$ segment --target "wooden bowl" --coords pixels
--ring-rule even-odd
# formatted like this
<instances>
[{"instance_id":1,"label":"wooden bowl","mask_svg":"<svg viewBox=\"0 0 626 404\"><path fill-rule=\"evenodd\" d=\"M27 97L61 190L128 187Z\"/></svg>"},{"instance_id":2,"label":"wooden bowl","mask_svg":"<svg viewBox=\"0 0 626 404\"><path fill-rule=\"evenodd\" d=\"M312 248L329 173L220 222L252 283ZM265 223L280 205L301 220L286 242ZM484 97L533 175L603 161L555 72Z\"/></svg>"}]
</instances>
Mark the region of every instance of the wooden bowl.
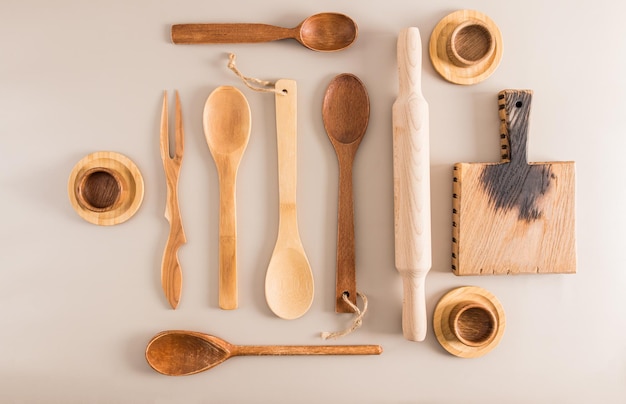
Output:
<instances>
[{"instance_id":1,"label":"wooden bowl","mask_svg":"<svg viewBox=\"0 0 626 404\"><path fill-rule=\"evenodd\" d=\"M99 225L112 225L124 222L135 214L142 202L144 190L143 179L136 165L128 158L121 154L113 152L95 152L81 159L73 168L68 183L68 192L70 201L73 207L81 217L91 223Z\"/></svg>"},{"instance_id":2,"label":"wooden bowl","mask_svg":"<svg viewBox=\"0 0 626 404\"><path fill-rule=\"evenodd\" d=\"M487 353L497 346L503 335L505 327L505 315L501 304L493 294L479 287L468 286L452 290L442 297L435 309L433 324L435 334L442 347L455 356L466 358L473 358L481 356Z\"/></svg>"},{"instance_id":3,"label":"wooden bowl","mask_svg":"<svg viewBox=\"0 0 626 404\"><path fill-rule=\"evenodd\" d=\"M486 15L477 11L469 10L458 10L443 18L436 26L431 35L429 47L430 58L434 68L444 79L456 84L471 85L482 81L489 77L497 68L502 58L502 39L500 31L496 24Z\"/></svg>"}]
</instances>

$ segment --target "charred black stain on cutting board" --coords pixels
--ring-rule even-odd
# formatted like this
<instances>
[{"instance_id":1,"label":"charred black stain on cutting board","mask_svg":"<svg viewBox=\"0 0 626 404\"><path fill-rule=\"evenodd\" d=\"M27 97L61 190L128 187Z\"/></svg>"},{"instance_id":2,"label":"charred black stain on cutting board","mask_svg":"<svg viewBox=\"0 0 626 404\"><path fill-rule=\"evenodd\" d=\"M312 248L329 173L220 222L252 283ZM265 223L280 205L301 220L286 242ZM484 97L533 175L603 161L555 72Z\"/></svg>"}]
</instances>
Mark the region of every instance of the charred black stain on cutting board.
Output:
<instances>
[{"instance_id":1,"label":"charred black stain on cutting board","mask_svg":"<svg viewBox=\"0 0 626 404\"><path fill-rule=\"evenodd\" d=\"M550 164L538 164L528 165L527 158L528 124L532 92L527 90L504 90L498 94L499 112L502 123L502 163L485 166L480 178L487 194L496 209L509 211L515 208L519 211L518 219L529 223L542 217L542 213L537 202L549 189L552 181L555 177Z\"/></svg>"}]
</instances>

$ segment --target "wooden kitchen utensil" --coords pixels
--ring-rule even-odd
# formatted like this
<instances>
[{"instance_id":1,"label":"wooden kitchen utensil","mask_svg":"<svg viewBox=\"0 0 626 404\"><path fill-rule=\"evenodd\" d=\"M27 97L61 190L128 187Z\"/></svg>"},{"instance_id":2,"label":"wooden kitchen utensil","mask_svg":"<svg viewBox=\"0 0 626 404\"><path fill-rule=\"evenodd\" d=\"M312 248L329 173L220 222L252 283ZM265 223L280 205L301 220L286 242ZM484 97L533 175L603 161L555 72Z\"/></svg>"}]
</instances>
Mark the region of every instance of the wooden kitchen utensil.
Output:
<instances>
[{"instance_id":1,"label":"wooden kitchen utensil","mask_svg":"<svg viewBox=\"0 0 626 404\"><path fill-rule=\"evenodd\" d=\"M528 90L504 90L498 94L499 113L500 117L501 163L457 163L454 167L453 196L453 234L452 271L457 275L479 275L533 273L576 273L575 222L575 162L527 163L528 122L532 92Z\"/></svg>"},{"instance_id":2,"label":"wooden kitchen utensil","mask_svg":"<svg viewBox=\"0 0 626 404\"><path fill-rule=\"evenodd\" d=\"M498 299L487 290L472 286L467 286L454 289L444 295L435 308L433 320L433 328L437 339L445 350L456 356L466 358L475 358L486 354L498 345L504 333L506 323L504 310Z\"/></svg>"},{"instance_id":3,"label":"wooden kitchen utensil","mask_svg":"<svg viewBox=\"0 0 626 404\"><path fill-rule=\"evenodd\" d=\"M355 306L357 294L355 260L354 219L352 177L352 167L356 152L368 125L370 108L369 99L366 88L358 78L351 74L342 74L335 77L328 86L323 102L322 112L325 129L337 155L339 168L337 255L335 310L342 313L350 313L354 311L343 298L344 294Z\"/></svg>"},{"instance_id":4,"label":"wooden kitchen utensil","mask_svg":"<svg viewBox=\"0 0 626 404\"><path fill-rule=\"evenodd\" d=\"M168 130L168 111L167 92L164 92L161 120L160 143L160 151L165 173L167 190L165 216L170 224L170 230L163 255L161 269L161 282L166 297L172 308L176 309L179 303L182 289L182 271L177 253L181 245L186 242L179 206L178 193L178 183L184 151L184 135L180 97L176 90L174 153L171 152Z\"/></svg>"},{"instance_id":5,"label":"wooden kitchen utensil","mask_svg":"<svg viewBox=\"0 0 626 404\"><path fill-rule=\"evenodd\" d=\"M176 44L257 43L292 38L311 50L327 52L341 50L350 46L356 39L358 32L358 28L355 22L346 15L335 13L321 13L310 16L294 28L283 28L270 25L242 23L234 24L230 23L220 24L177 24L171 26L171 40Z\"/></svg>"},{"instance_id":6,"label":"wooden kitchen utensil","mask_svg":"<svg viewBox=\"0 0 626 404\"><path fill-rule=\"evenodd\" d=\"M197 332L172 330L162 332L153 337L146 347L146 357L148 364L156 371L167 376L178 376L195 374L212 368L234 356L250 356L273 355L281 356L292 355L378 355L382 353L382 347L378 345L335 345L305 346L238 346L214 336Z\"/></svg>"},{"instance_id":7,"label":"wooden kitchen utensil","mask_svg":"<svg viewBox=\"0 0 626 404\"><path fill-rule=\"evenodd\" d=\"M434 68L443 78L455 84L470 85L478 83L489 77L497 68L502 58L503 47L501 34L497 25L486 15L477 11L469 10L458 10L444 17L436 26L431 35L429 49L430 58Z\"/></svg>"},{"instance_id":8,"label":"wooden kitchen utensil","mask_svg":"<svg viewBox=\"0 0 626 404\"><path fill-rule=\"evenodd\" d=\"M219 242L219 306L223 309L236 309L238 305L237 284L237 255L236 251L237 241L236 206L236 178L239 165L249 139L251 127L251 114L248 102L244 95L236 87L222 86L214 90L208 98L205 104L203 116L203 123L206 140L217 167L220 191Z\"/></svg>"},{"instance_id":9,"label":"wooden kitchen utensil","mask_svg":"<svg viewBox=\"0 0 626 404\"><path fill-rule=\"evenodd\" d=\"M421 42L419 30L414 27L402 29L399 35L397 45L399 92L392 111L393 131L394 196L395 240L395 265L403 279L403 296L402 325L404 338L413 341L423 341L426 335L427 323L425 301L425 278L432 265L431 250L430 185L429 130L429 109L421 91Z\"/></svg>"},{"instance_id":10,"label":"wooden kitchen utensil","mask_svg":"<svg viewBox=\"0 0 626 404\"><path fill-rule=\"evenodd\" d=\"M136 165L127 156L114 152L102 151L89 154L79 161L72 170L68 182L68 195L72 206L81 217L91 223L99 225L115 225L126 221L136 213L142 203L144 192L144 185L142 176Z\"/></svg>"},{"instance_id":11,"label":"wooden kitchen utensil","mask_svg":"<svg viewBox=\"0 0 626 404\"><path fill-rule=\"evenodd\" d=\"M279 192L279 225L277 241L266 273L265 286L266 300L271 310L279 317L286 319L295 319L306 313L311 305L314 294L314 284L312 272L299 235L297 220L296 201L296 189L297 177L296 173L297 137L297 89L296 82L292 80L281 79L276 82L275 89L279 91L275 96L276 110Z\"/></svg>"}]
</instances>

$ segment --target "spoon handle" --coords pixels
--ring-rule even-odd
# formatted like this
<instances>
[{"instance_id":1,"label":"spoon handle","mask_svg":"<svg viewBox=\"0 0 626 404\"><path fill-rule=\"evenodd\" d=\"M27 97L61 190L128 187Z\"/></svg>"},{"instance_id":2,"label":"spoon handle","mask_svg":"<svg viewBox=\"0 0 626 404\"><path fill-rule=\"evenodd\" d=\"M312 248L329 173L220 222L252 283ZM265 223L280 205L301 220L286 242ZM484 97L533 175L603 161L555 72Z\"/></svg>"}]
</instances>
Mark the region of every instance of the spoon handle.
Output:
<instances>
[{"instance_id":1,"label":"spoon handle","mask_svg":"<svg viewBox=\"0 0 626 404\"><path fill-rule=\"evenodd\" d=\"M237 232L236 209L236 184L237 164L238 162L226 156L222 165L226 165L228 169L223 171L219 170L220 205L219 224L219 308L226 310L232 310L238 308L237 273Z\"/></svg>"},{"instance_id":2,"label":"spoon handle","mask_svg":"<svg viewBox=\"0 0 626 404\"><path fill-rule=\"evenodd\" d=\"M411 27L401 30L397 45L398 60L399 94L393 106L393 139L395 246L395 264L403 279L404 289L402 321L404 338L414 341L424 341L427 325L424 289L425 278L431 266L430 171L429 148L429 124L428 105L421 92L421 41L418 28Z\"/></svg>"},{"instance_id":3,"label":"spoon handle","mask_svg":"<svg viewBox=\"0 0 626 404\"><path fill-rule=\"evenodd\" d=\"M296 201L297 169L297 86L294 80L281 79L276 82L276 89L284 93L275 95L276 111L277 142L279 189L280 217L279 222L279 235L287 235L294 239L299 239L297 224Z\"/></svg>"},{"instance_id":4,"label":"spoon handle","mask_svg":"<svg viewBox=\"0 0 626 404\"><path fill-rule=\"evenodd\" d=\"M284 355L378 355L382 353L382 347L378 345L321 345L317 346L236 346L233 350L231 354L239 356Z\"/></svg>"},{"instance_id":5,"label":"spoon handle","mask_svg":"<svg viewBox=\"0 0 626 404\"><path fill-rule=\"evenodd\" d=\"M226 23L224 24L180 24L172 25L171 30L171 39L174 44L215 44L238 43L256 43L265 42L294 37L293 29L279 27L265 24L245 23Z\"/></svg>"},{"instance_id":6,"label":"spoon handle","mask_svg":"<svg viewBox=\"0 0 626 404\"><path fill-rule=\"evenodd\" d=\"M182 286L182 271L177 253L181 245L186 242L179 206L178 193L178 182L184 150L184 137L180 99L177 91L176 94L175 121L175 145L174 156L171 158L168 131L168 113L167 92L164 93L161 121L160 150L165 172L167 191L165 215L170 224L170 230L164 251L161 268L162 287L169 303L173 309L177 308L180 299Z\"/></svg>"},{"instance_id":7,"label":"spoon handle","mask_svg":"<svg viewBox=\"0 0 626 404\"><path fill-rule=\"evenodd\" d=\"M352 169L355 149L351 149L343 148L343 154L339 155L339 179L338 212L337 251L336 292L335 311L339 313L352 313L353 309L343 300L343 295L346 294L348 299L355 305L357 296L356 285L355 252L354 215L353 188L353 173Z\"/></svg>"}]
</instances>

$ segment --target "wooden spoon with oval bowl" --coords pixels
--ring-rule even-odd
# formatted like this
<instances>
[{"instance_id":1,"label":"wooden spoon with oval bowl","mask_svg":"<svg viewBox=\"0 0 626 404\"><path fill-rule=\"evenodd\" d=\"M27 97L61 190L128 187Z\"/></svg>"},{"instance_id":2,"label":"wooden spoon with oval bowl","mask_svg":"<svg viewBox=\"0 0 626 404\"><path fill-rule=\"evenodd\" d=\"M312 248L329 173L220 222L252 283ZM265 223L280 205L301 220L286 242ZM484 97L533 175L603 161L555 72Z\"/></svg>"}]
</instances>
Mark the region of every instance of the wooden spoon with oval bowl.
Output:
<instances>
[{"instance_id":1,"label":"wooden spoon with oval bowl","mask_svg":"<svg viewBox=\"0 0 626 404\"><path fill-rule=\"evenodd\" d=\"M335 312L353 313L353 309L342 299L344 294L356 306L356 287L354 221L352 175L352 169L354 157L368 125L370 109L369 98L365 86L357 77L351 74L342 74L335 77L328 86L323 102L322 112L325 129L337 155L339 167L338 223L337 242L336 295Z\"/></svg>"},{"instance_id":2,"label":"wooden spoon with oval bowl","mask_svg":"<svg viewBox=\"0 0 626 404\"><path fill-rule=\"evenodd\" d=\"M276 89L283 93L275 95L276 110L279 192L279 226L276 244L266 273L265 286L266 300L271 310L279 317L286 319L295 319L307 312L313 300L314 290L314 283L311 268L300 239L297 222L296 199L296 187L297 177L296 173L297 129L297 87L295 81L282 79L276 82Z\"/></svg>"},{"instance_id":3,"label":"wooden spoon with oval bowl","mask_svg":"<svg viewBox=\"0 0 626 404\"><path fill-rule=\"evenodd\" d=\"M239 164L248 142L250 134L251 116L248 102L244 95L236 88L229 86L221 86L214 90L207 99L204 109L203 118L203 123L206 140L217 167L220 191L219 242L219 306L223 309L236 309L238 305L237 287L236 214L236 178Z\"/></svg>"},{"instance_id":4,"label":"wooden spoon with oval bowl","mask_svg":"<svg viewBox=\"0 0 626 404\"><path fill-rule=\"evenodd\" d=\"M319 13L307 18L294 28L285 28L264 24L237 23L211 24L177 24L171 26L171 37L174 44L256 43L265 42L289 38L293 38L306 47L312 50L327 52L341 50L350 46L356 39L358 32L358 28L355 22L347 16L337 13Z\"/></svg>"},{"instance_id":5,"label":"wooden spoon with oval bowl","mask_svg":"<svg viewBox=\"0 0 626 404\"><path fill-rule=\"evenodd\" d=\"M168 376L178 376L195 374L215 367L233 356L290 355L378 355L382 353L382 347L378 345L330 345L308 346L238 346L214 336L198 332L173 330L159 333L148 343L146 350L146 359L148 363L155 371Z\"/></svg>"}]
</instances>

